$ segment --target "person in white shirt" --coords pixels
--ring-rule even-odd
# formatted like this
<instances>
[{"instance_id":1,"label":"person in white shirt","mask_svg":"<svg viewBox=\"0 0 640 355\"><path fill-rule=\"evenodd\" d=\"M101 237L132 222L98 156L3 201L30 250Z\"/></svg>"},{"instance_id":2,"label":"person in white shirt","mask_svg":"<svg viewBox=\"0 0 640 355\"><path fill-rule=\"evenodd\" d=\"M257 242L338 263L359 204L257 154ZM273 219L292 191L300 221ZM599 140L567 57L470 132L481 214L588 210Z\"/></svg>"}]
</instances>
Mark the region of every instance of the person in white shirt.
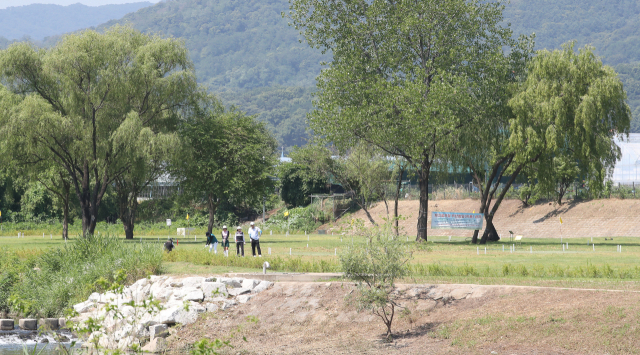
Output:
<instances>
[{"instance_id":1,"label":"person in white shirt","mask_svg":"<svg viewBox=\"0 0 640 355\"><path fill-rule=\"evenodd\" d=\"M259 257L262 257L261 252L260 243L259 245L259 240L262 231L257 227L255 226L254 222L251 222L250 225L249 232L248 230L251 243L253 257L256 257L256 246L257 248Z\"/></svg>"}]
</instances>

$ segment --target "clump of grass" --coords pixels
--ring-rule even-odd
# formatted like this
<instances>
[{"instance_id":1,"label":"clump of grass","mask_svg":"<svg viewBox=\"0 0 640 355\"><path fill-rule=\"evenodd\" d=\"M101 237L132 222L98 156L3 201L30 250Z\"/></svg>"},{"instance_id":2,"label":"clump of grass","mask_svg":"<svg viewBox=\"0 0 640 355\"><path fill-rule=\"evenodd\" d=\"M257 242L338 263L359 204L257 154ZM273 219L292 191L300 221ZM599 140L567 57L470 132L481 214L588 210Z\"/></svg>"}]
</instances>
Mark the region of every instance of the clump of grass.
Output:
<instances>
[{"instance_id":1,"label":"clump of grass","mask_svg":"<svg viewBox=\"0 0 640 355\"><path fill-rule=\"evenodd\" d=\"M65 246L48 250L38 256L23 261L22 272L19 279L11 288L10 302L12 311L28 316L50 317L62 315L65 310L75 303L85 300L97 287L96 281L101 280L112 281L117 272L126 273L128 283L159 271L162 258L162 249L156 244L126 243L111 236L90 236L86 238L79 238Z\"/></svg>"}]
</instances>

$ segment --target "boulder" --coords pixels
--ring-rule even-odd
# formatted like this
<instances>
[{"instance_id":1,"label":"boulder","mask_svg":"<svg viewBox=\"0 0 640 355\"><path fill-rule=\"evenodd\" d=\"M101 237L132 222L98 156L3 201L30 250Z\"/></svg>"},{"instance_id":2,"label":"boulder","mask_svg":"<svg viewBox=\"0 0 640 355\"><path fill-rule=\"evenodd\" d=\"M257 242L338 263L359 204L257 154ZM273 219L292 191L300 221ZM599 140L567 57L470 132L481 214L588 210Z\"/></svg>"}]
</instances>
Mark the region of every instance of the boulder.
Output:
<instances>
[{"instance_id":1,"label":"boulder","mask_svg":"<svg viewBox=\"0 0 640 355\"><path fill-rule=\"evenodd\" d=\"M229 295L234 296L238 296L244 294L251 293L252 290L247 288L235 288L228 291Z\"/></svg>"},{"instance_id":2,"label":"boulder","mask_svg":"<svg viewBox=\"0 0 640 355\"><path fill-rule=\"evenodd\" d=\"M94 292L89 296L88 301L95 302L99 302L100 300L100 293Z\"/></svg>"},{"instance_id":3,"label":"boulder","mask_svg":"<svg viewBox=\"0 0 640 355\"><path fill-rule=\"evenodd\" d=\"M175 318L176 322L177 323L185 325L194 323L197 321L198 317L198 313L196 309L190 308L188 311L186 310L179 311Z\"/></svg>"},{"instance_id":4,"label":"boulder","mask_svg":"<svg viewBox=\"0 0 640 355\"><path fill-rule=\"evenodd\" d=\"M154 317L153 321L160 324L175 324L176 322L176 318L177 314L181 311L181 307L170 307L172 308L167 308L161 311Z\"/></svg>"},{"instance_id":5,"label":"boulder","mask_svg":"<svg viewBox=\"0 0 640 355\"><path fill-rule=\"evenodd\" d=\"M273 284L272 282L268 281L264 280L266 281L261 281L256 287L252 289L252 293L259 293L266 290L272 286Z\"/></svg>"},{"instance_id":6,"label":"boulder","mask_svg":"<svg viewBox=\"0 0 640 355\"><path fill-rule=\"evenodd\" d=\"M59 318L58 320L59 328L62 329L68 328L67 327L67 320L64 318Z\"/></svg>"},{"instance_id":7,"label":"boulder","mask_svg":"<svg viewBox=\"0 0 640 355\"><path fill-rule=\"evenodd\" d=\"M73 306L74 310L79 313L84 313L89 311L94 306L94 302L92 301L87 301L80 303Z\"/></svg>"},{"instance_id":8,"label":"boulder","mask_svg":"<svg viewBox=\"0 0 640 355\"><path fill-rule=\"evenodd\" d=\"M183 298L183 300L188 301L194 301L199 302L203 301L204 297L204 294L202 290L198 289L194 290L193 290L186 294Z\"/></svg>"},{"instance_id":9,"label":"boulder","mask_svg":"<svg viewBox=\"0 0 640 355\"><path fill-rule=\"evenodd\" d=\"M202 282L202 290L204 294L205 300L209 300L216 297L221 296L227 296L228 292L225 284L218 282Z\"/></svg>"},{"instance_id":10,"label":"boulder","mask_svg":"<svg viewBox=\"0 0 640 355\"><path fill-rule=\"evenodd\" d=\"M228 309L238 304L233 300L225 300L223 304L221 309L224 310Z\"/></svg>"},{"instance_id":11,"label":"boulder","mask_svg":"<svg viewBox=\"0 0 640 355\"><path fill-rule=\"evenodd\" d=\"M241 295L236 298L239 303L243 304L248 302L254 295L248 294L244 294L246 295Z\"/></svg>"},{"instance_id":12,"label":"boulder","mask_svg":"<svg viewBox=\"0 0 640 355\"><path fill-rule=\"evenodd\" d=\"M165 300L169 299L172 295L173 293L173 289L169 288L160 287L158 288L152 292L153 297L156 299L161 300Z\"/></svg>"},{"instance_id":13,"label":"boulder","mask_svg":"<svg viewBox=\"0 0 640 355\"><path fill-rule=\"evenodd\" d=\"M250 279L244 279L242 283L242 288L247 288L251 290L253 290L256 286L260 284L260 280Z\"/></svg>"},{"instance_id":14,"label":"boulder","mask_svg":"<svg viewBox=\"0 0 640 355\"><path fill-rule=\"evenodd\" d=\"M200 288L204 280L204 277L188 277L183 279L182 278L183 287L187 287Z\"/></svg>"},{"instance_id":15,"label":"boulder","mask_svg":"<svg viewBox=\"0 0 640 355\"><path fill-rule=\"evenodd\" d=\"M217 304L213 303L207 303L204 305L206 308L206 312L214 312L218 310L219 308L219 306Z\"/></svg>"},{"instance_id":16,"label":"boulder","mask_svg":"<svg viewBox=\"0 0 640 355\"><path fill-rule=\"evenodd\" d=\"M209 277L204 279L204 282L218 282L218 278L216 277Z\"/></svg>"},{"instance_id":17,"label":"boulder","mask_svg":"<svg viewBox=\"0 0 640 355\"><path fill-rule=\"evenodd\" d=\"M241 288L242 286L242 279L236 278L233 279L229 278L219 278L219 281L226 285L229 288Z\"/></svg>"},{"instance_id":18,"label":"boulder","mask_svg":"<svg viewBox=\"0 0 640 355\"><path fill-rule=\"evenodd\" d=\"M151 340L152 340L158 337L162 338L166 338L169 334L168 329L168 325L166 324L157 324L159 325L154 325L149 327L149 334Z\"/></svg>"},{"instance_id":19,"label":"boulder","mask_svg":"<svg viewBox=\"0 0 640 355\"><path fill-rule=\"evenodd\" d=\"M37 319L20 319L19 321L19 325L20 329L25 330L37 330Z\"/></svg>"},{"instance_id":20,"label":"boulder","mask_svg":"<svg viewBox=\"0 0 640 355\"><path fill-rule=\"evenodd\" d=\"M0 319L0 330L14 330L14 320L12 319Z\"/></svg>"}]
</instances>

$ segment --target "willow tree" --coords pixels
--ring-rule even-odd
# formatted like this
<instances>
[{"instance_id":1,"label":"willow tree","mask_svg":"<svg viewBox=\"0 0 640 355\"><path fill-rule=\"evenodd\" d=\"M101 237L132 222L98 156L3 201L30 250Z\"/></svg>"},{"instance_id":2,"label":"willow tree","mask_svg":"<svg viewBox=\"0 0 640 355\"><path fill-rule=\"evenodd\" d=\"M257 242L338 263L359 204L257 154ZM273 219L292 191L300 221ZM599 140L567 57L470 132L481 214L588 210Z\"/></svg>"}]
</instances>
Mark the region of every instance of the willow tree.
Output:
<instances>
[{"instance_id":1,"label":"willow tree","mask_svg":"<svg viewBox=\"0 0 640 355\"><path fill-rule=\"evenodd\" d=\"M501 26L503 5L498 2L487 2L476 0L338 0L334 1L312 0L290 0L289 17L311 46L333 53L333 59L316 80L319 91L315 104L316 110L309 116L310 126L315 134L335 143L338 148L345 150L361 141L377 146L388 154L403 158L416 172L420 188L420 203L417 226L417 240L427 240L428 200L429 177L433 164L450 152L453 133L476 118L471 113L484 104L477 93L484 84L494 81L490 74L503 54L503 48L512 46L511 31Z\"/></svg>"},{"instance_id":2,"label":"willow tree","mask_svg":"<svg viewBox=\"0 0 640 355\"><path fill-rule=\"evenodd\" d=\"M0 118L0 134L3 140L10 142L17 156L25 161L36 162L47 159L64 171L70 180L81 206L83 235L93 234L102 199L108 187L133 166L130 149L139 149L134 142L150 132L159 132L176 122L178 110L187 103L197 87L193 67L183 43L174 39L167 39L146 35L127 27L114 27L101 34L91 30L66 36L52 49L39 49L28 43L16 43L0 53L0 77L11 91L15 104L9 113ZM132 133L127 118L135 115L141 129Z\"/></svg>"},{"instance_id":3,"label":"willow tree","mask_svg":"<svg viewBox=\"0 0 640 355\"><path fill-rule=\"evenodd\" d=\"M613 69L604 65L593 53L592 48L586 47L577 53L573 49L573 44L566 44L562 50L538 52L526 65L522 80L513 81L512 90L504 91L501 102L496 102L495 116L484 120L485 124L467 130L460 138L459 146L466 147L460 151L461 159L467 163L482 193L480 212L484 214L486 225L480 243L497 239L497 232L492 221L507 192L520 175L526 172L526 178L537 183L536 188L549 189L580 177L587 180L593 193L603 189L606 178L620 156L620 149L615 143L614 138L629 132L631 113L626 103L626 94L620 81ZM477 242L478 235L476 231L472 241Z\"/></svg>"}]
</instances>

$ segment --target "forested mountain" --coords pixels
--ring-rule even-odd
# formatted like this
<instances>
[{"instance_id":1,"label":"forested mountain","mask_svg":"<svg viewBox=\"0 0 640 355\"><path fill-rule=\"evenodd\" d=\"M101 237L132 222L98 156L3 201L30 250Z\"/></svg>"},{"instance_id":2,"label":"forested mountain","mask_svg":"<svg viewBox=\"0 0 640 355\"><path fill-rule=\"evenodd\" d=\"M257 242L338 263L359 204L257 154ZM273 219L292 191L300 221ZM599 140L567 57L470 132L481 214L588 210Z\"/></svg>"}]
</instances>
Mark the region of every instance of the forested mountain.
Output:
<instances>
[{"instance_id":1,"label":"forested mountain","mask_svg":"<svg viewBox=\"0 0 640 355\"><path fill-rule=\"evenodd\" d=\"M181 38L185 41L195 65L199 81L221 97L224 102L235 105L267 122L283 146L302 145L307 139L305 115L311 108L311 97L321 61L331 59L307 45L280 14L288 9L288 0L171 0L143 8L118 20L113 20L97 27L103 29L116 23L127 23L140 30ZM505 23L510 23L515 35L536 33L536 49L554 49L571 40L577 40L577 47L592 44L605 63L614 66L624 83L629 97L629 103L634 113L633 132L640 132L640 3L634 0L511 0L505 11ZM6 46L7 41L0 40L0 47ZM53 36L48 42L57 40Z\"/></svg>"},{"instance_id":2,"label":"forested mountain","mask_svg":"<svg viewBox=\"0 0 640 355\"><path fill-rule=\"evenodd\" d=\"M97 25L113 19L118 19L129 13L151 5L151 2L137 2L117 5L88 6L77 3L69 6L64 6L49 4L36 4L0 9L0 36L10 40L16 40L28 38L39 41L49 36L57 35Z\"/></svg>"}]
</instances>

